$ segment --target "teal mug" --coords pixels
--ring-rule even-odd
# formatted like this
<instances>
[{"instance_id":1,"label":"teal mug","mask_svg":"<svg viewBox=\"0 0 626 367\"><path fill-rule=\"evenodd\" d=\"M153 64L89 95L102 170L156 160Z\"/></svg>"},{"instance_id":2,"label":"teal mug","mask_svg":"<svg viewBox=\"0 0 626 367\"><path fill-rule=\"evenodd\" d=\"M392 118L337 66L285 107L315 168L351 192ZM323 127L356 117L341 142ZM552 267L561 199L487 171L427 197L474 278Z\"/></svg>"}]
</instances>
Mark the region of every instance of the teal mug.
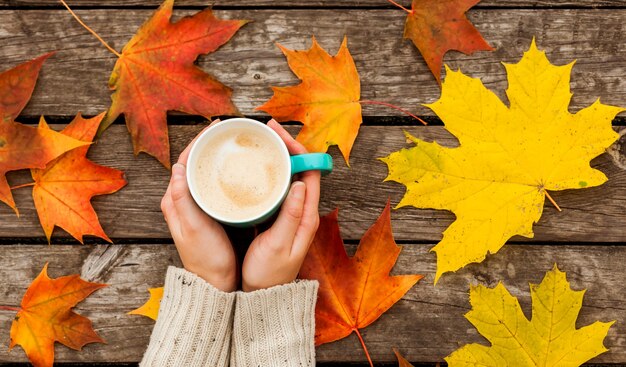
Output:
<instances>
[{"instance_id":1,"label":"teal mug","mask_svg":"<svg viewBox=\"0 0 626 367\"><path fill-rule=\"evenodd\" d=\"M293 175L304 171L319 170L324 175L331 173L333 166L332 157L324 153L310 153L290 156L285 144L276 132L261 122L246 118L234 118L222 121L212 126L199 135L191 148L187 164L186 174L189 187L192 196L201 209L214 219L224 224L236 227L249 227L264 222L278 210L289 192ZM262 142L273 145L273 152L278 160L275 165L285 171L275 173L275 187L271 188L272 196L255 211L248 213L245 207L238 212L235 206L226 207L229 202L222 197L216 197L216 195L230 195L232 190L237 190L238 185L230 185L225 189L214 182L216 173L205 172L211 164L206 164L207 159L214 159L212 155L219 155L219 152L207 152L206 146L218 143L234 134L241 131L259 137L263 137ZM249 165L260 157L250 156L249 161L234 160L221 162L222 166L227 163L229 172L235 172L235 176L246 180L246 169L251 170L255 169ZM241 162L241 167L230 163L235 162ZM220 203L222 209L218 209L214 203ZM242 216L234 214L246 213Z\"/></svg>"}]
</instances>

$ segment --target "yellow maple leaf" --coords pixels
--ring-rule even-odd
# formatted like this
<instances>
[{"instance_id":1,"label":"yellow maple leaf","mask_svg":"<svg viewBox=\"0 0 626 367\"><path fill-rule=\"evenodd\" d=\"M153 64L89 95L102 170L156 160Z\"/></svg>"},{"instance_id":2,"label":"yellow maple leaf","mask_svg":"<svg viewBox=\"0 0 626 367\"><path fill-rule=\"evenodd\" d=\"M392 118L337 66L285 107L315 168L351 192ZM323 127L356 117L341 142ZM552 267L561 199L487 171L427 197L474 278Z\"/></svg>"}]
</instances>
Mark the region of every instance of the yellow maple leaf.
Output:
<instances>
[{"instance_id":1,"label":"yellow maple leaf","mask_svg":"<svg viewBox=\"0 0 626 367\"><path fill-rule=\"evenodd\" d=\"M150 296L149 300L144 304L140 307L136 309L127 313L129 314L146 316L156 321L158 314L161 300L163 296L164 288L160 287L158 288L152 288L148 289Z\"/></svg>"},{"instance_id":2,"label":"yellow maple leaf","mask_svg":"<svg viewBox=\"0 0 626 367\"><path fill-rule=\"evenodd\" d=\"M530 284L532 304L532 317L530 322L524 314L517 299L511 295L500 282L495 288L487 288L481 285L470 287L470 302L473 308L464 316L476 327L477 331L493 344L489 347L478 344L465 345L444 359L452 366L511 366L528 367L543 366L575 367L607 351L602 342L613 322L597 322L576 330L576 320L580 311L585 291L572 291L566 279L566 273L559 271L556 265L551 271L547 272L540 285Z\"/></svg>"},{"instance_id":3,"label":"yellow maple leaf","mask_svg":"<svg viewBox=\"0 0 626 367\"><path fill-rule=\"evenodd\" d=\"M471 78L458 71L447 70L440 100L428 105L443 121L447 130L459 139L460 146L452 148L443 147L435 142L425 142L406 133L407 137L415 143L414 147L395 152L382 159L388 166L389 174L386 179L404 184L408 189L397 207L410 205L420 208L446 209L454 213L458 219L443 233L443 239L431 250L437 253L437 269L435 283L444 272L455 271L470 263L482 261L488 253L495 253L514 235L533 237L532 225L541 217L547 190L563 190L597 186L608 180L603 173L590 167L589 161L604 152L618 137L611 127L611 121L622 108L605 105L598 101L574 114L567 110L572 95L569 88L570 75L573 63L563 66L551 65L544 52L538 50L534 41L518 64L505 64L509 82L507 93L510 104L509 108L477 79Z\"/></svg>"}]
</instances>

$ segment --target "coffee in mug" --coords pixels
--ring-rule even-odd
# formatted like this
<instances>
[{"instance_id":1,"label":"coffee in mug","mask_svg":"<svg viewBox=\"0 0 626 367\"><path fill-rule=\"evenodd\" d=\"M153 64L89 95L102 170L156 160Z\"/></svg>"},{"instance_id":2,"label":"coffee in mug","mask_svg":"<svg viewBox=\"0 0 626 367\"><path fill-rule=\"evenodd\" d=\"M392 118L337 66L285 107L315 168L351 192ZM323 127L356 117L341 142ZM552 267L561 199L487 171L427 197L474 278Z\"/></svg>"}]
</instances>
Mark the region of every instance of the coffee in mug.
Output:
<instances>
[{"instance_id":1,"label":"coffee in mug","mask_svg":"<svg viewBox=\"0 0 626 367\"><path fill-rule=\"evenodd\" d=\"M261 122L245 118L233 118L217 123L201 133L191 147L186 170L188 185L193 198L202 210L221 223L241 227L251 226L267 220L281 205L289 190L292 176L297 173L309 170L320 170L324 175L332 171L332 157L324 153L310 153L291 156L285 144L276 132Z\"/></svg>"},{"instance_id":2,"label":"coffee in mug","mask_svg":"<svg viewBox=\"0 0 626 367\"><path fill-rule=\"evenodd\" d=\"M289 170L280 148L265 131L255 131L244 128L237 128L223 131L212 136L206 140L205 145L200 152L194 169L197 183L196 188L199 198L210 212L233 221L238 221L261 215L274 202L281 198L283 183L289 179Z\"/></svg>"}]
</instances>

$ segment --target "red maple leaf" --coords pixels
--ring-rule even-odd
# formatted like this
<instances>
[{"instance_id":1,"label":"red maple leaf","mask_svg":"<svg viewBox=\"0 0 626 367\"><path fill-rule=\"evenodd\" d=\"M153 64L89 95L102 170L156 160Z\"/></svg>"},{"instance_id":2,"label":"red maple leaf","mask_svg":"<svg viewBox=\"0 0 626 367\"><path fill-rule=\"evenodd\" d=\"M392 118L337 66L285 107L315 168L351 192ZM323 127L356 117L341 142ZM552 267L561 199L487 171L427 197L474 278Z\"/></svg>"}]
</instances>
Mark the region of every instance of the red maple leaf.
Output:
<instances>
[{"instance_id":1,"label":"red maple leaf","mask_svg":"<svg viewBox=\"0 0 626 367\"><path fill-rule=\"evenodd\" d=\"M411 11L392 1L388 0L392 3L407 11L409 14L406 20L404 32L404 38L410 38L424 58L429 68L439 83L441 83L441 71L444 54L450 50L456 50L468 55L480 50L492 51L493 49L483 38L478 31L467 18L465 14L470 8L477 4L481 0L413 0Z\"/></svg>"},{"instance_id":2,"label":"red maple leaf","mask_svg":"<svg viewBox=\"0 0 626 367\"><path fill-rule=\"evenodd\" d=\"M169 143L167 125L167 111L174 110L210 118L216 115L227 115L240 114L230 99L233 91L193 64L199 55L212 52L228 41L247 20L222 20L215 17L209 8L190 17L186 17L174 23L170 22L174 0L166 0L161 6L126 45L121 54L114 52L119 56L109 81L109 86L113 90L111 106L103 121L100 131L104 130L121 114L125 115L126 123L133 140L135 155L142 151L155 157L166 167L170 168Z\"/></svg>"}]
</instances>

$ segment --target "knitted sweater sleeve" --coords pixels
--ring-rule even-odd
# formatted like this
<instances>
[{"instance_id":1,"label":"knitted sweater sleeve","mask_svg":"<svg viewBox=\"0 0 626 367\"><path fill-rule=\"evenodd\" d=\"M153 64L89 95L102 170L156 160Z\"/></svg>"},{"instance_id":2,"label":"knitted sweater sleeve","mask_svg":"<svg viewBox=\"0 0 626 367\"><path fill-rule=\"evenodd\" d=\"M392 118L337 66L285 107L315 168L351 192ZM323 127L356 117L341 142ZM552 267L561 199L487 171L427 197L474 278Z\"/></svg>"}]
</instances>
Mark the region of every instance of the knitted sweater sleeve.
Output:
<instances>
[{"instance_id":1,"label":"knitted sweater sleeve","mask_svg":"<svg viewBox=\"0 0 626 367\"><path fill-rule=\"evenodd\" d=\"M236 300L233 327L231 354L231 367L261 366L268 367L315 366L314 336L315 332L315 308L317 296L318 282L309 280L302 280L249 293L238 291Z\"/></svg>"},{"instance_id":2,"label":"knitted sweater sleeve","mask_svg":"<svg viewBox=\"0 0 626 367\"><path fill-rule=\"evenodd\" d=\"M169 267L166 276L163 298L160 305L159 314L151 336L149 345L140 366L184 366L193 367L200 366L223 367L228 366L230 348L234 306L236 294L223 292L215 288L198 276L183 269L173 267Z\"/></svg>"}]
</instances>

